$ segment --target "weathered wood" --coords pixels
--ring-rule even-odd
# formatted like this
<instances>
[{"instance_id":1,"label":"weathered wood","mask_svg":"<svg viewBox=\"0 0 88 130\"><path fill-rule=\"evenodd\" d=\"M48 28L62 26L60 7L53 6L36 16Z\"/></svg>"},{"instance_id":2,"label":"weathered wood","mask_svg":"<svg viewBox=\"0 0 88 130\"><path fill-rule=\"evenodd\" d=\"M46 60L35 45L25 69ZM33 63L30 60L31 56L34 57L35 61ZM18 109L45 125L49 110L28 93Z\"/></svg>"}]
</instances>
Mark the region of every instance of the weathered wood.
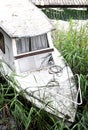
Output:
<instances>
[{"instance_id":1,"label":"weathered wood","mask_svg":"<svg viewBox=\"0 0 88 130\"><path fill-rule=\"evenodd\" d=\"M45 53L54 51L54 49L52 48L47 48L47 49L35 51L34 52L30 52L22 54L19 55L14 57L16 59L24 58L25 57L32 56Z\"/></svg>"},{"instance_id":2,"label":"weathered wood","mask_svg":"<svg viewBox=\"0 0 88 130\"><path fill-rule=\"evenodd\" d=\"M19 37L29 37L43 34L48 32L54 29L54 28L50 22L49 22L48 18L46 18L45 14L40 10L33 4L28 0L7 0L9 1L5 0L0 0L0 28L2 28L9 36L14 38Z\"/></svg>"},{"instance_id":3,"label":"weathered wood","mask_svg":"<svg viewBox=\"0 0 88 130\"><path fill-rule=\"evenodd\" d=\"M57 7L61 7L63 8L70 7L88 7L88 0L31 0L34 4L41 8L46 7L44 8L53 7L51 8L55 7L53 8Z\"/></svg>"}]
</instances>

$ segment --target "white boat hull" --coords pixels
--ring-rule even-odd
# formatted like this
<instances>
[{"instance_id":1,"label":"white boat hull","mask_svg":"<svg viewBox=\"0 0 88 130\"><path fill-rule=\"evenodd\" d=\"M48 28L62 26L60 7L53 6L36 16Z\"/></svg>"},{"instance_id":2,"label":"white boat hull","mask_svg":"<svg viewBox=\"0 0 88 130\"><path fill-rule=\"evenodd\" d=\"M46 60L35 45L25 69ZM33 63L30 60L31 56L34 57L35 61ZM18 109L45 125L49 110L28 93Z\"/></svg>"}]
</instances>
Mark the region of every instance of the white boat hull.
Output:
<instances>
[{"instance_id":1,"label":"white boat hull","mask_svg":"<svg viewBox=\"0 0 88 130\"><path fill-rule=\"evenodd\" d=\"M77 100L79 92L81 95L80 89L77 90L73 74L70 68L67 64L64 59L58 51L54 48L55 51L53 53L54 64L50 66L34 71L22 73L18 75L15 75L14 78L19 82L18 86L24 91L26 98L36 106L39 108L43 108L44 109L48 112L58 117L63 118L68 121L70 122L74 122L77 106L77 105L81 103L78 103ZM17 89L20 93L20 88L19 90L17 86ZM81 99L81 96L80 97ZM81 101L82 103L82 100Z\"/></svg>"}]
</instances>

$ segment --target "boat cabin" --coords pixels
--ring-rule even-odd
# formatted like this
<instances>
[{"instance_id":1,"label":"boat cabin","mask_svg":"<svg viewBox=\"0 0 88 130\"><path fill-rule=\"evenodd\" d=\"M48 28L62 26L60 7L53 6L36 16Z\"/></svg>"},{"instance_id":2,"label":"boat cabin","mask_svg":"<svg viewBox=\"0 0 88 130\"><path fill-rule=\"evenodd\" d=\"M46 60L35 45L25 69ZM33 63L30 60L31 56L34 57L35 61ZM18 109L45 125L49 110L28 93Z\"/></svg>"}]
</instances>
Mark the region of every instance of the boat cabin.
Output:
<instances>
[{"instance_id":1,"label":"boat cabin","mask_svg":"<svg viewBox=\"0 0 88 130\"><path fill-rule=\"evenodd\" d=\"M45 15L41 10L36 7L28 0L12 0L14 1L8 0L1 0L0 3L0 54L2 58L14 71L18 73L22 73L24 72L38 70L50 65L54 62L52 57L53 47L50 31L54 29L54 28L47 17Z\"/></svg>"},{"instance_id":2,"label":"boat cabin","mask_svg":"<svg viewBox=\"0 0 88 130\"><path fill-rule=\"evenodd\" d=\"M17 43L14 45L17 45L13 48L16 48L15 53L16 53L15 57L16 69L22 73L23 72L36 70L43 69L41 68L46 67L53 63L53 61L49 61L51 57L53 50L52 46L50 46L50 43L48 34L46 34L48 33L37 36L33 37L21 38L16 38L14 42Z\"/></svg>"}]
</instances>

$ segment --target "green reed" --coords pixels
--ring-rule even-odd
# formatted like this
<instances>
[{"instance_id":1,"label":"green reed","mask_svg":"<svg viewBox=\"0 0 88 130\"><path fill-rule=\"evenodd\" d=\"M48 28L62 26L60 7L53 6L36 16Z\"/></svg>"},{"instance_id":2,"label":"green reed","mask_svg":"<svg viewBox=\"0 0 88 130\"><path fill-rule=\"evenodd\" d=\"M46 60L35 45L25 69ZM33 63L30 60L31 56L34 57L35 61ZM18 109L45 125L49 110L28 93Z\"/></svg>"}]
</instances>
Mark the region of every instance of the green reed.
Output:
<instances>
[{"instance_id":1,"label":"green reed","mask_svg":"<svg viewBox=\"0 0 88 130\"><path fill-rule=\"evenodd\" d=\"M74 129L81 130L83 129L86 130L88 129L88 98L88 23L87 23L81 27L82 28L76 29L77 25L78 27L77 23L70 20L69 28L66 32L65 30L60 31L56 30L53 35L53 37L54 43L56 47L62 54L68 63L72 70L74 74L79 74L81 82L81 87L82 93L83 103L82 105L78 107L78 109L76 117L76 122L72 128L70 129L72 130L76 130Z\"/></svg>"}]
</instances>

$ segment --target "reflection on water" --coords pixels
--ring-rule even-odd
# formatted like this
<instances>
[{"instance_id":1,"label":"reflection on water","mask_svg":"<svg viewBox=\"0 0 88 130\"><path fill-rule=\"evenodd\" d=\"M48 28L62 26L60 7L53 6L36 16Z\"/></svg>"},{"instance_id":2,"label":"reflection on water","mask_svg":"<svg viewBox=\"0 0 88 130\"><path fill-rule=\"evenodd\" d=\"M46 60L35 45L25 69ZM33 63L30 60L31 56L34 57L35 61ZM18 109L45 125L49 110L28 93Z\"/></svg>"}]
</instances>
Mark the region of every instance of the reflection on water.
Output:
<instances>
[{"instance_id":1,"label":"reflection on water","mask_svg":"<svg viewBox=\"0 0 88 130\"><path fill-rule=\"evenodd\" d=\"M49 18L54 19L67 20L71 19L84 20L88 19L88 9L86 8L73 8L69 9L71 8L66 8L62 9L58 8L52 9L53 8L49 8L47 9L43 9L43 11Z\"/></svg>"}]
</instances>

